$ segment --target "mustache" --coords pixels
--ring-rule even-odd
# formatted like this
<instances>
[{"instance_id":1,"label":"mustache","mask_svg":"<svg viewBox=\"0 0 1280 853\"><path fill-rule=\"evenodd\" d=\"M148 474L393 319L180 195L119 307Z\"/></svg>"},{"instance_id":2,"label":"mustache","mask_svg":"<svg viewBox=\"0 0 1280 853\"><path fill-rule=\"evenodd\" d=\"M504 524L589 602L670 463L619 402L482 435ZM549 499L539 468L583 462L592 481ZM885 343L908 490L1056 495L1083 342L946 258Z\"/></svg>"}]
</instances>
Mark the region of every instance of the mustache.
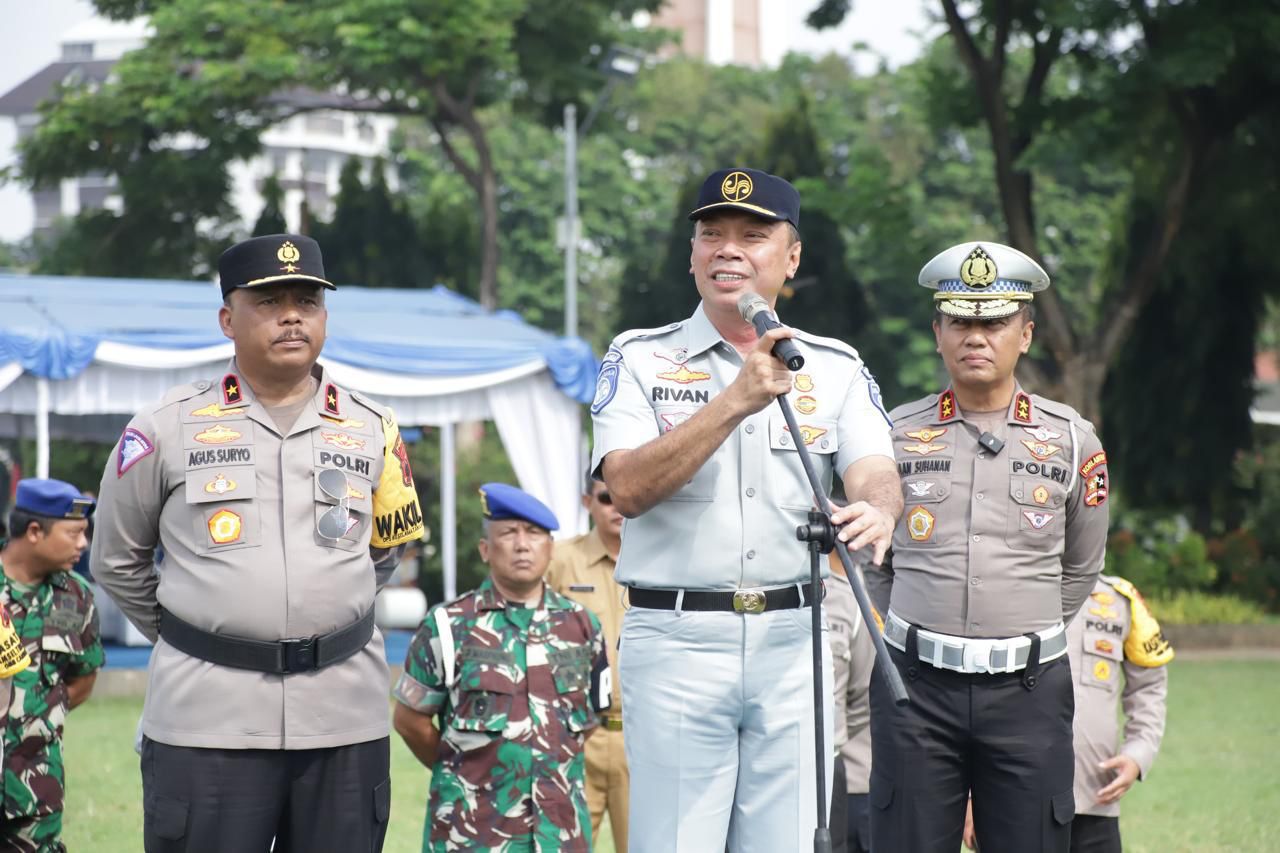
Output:
<instances>
[{"instance_id":1,"label":"mustache","mask_svg":"<svg viewBox=\"0 0 1280 853\"><path fill-rule=\"evenodd\" d=\"M300 340L310 343L311 339L309 336L301 332L288 332L273 340L272 343Z\"/></svg>"}]
</instances>

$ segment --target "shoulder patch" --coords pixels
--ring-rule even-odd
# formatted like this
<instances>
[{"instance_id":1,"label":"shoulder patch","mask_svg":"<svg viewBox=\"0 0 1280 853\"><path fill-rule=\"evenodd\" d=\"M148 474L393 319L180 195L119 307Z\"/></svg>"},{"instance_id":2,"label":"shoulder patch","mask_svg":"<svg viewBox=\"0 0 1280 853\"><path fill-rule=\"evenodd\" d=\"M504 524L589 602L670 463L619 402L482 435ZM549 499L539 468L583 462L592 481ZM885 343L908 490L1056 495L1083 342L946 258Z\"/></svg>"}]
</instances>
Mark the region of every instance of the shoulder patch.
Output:
<instances>
[{"instance_id":1,"label":"shoulder patch","mask_svg":"<svg viewBox=\"0 0 1280 853\"><path fill-rule=\"evenodd\" d=\"M1123 578L1111 577L1109 581L1114 590L1129 600L1131 616L1130 630L1124 646L1125 658L1136 665L1149 668L1165 665L1173 659L1175 653L1168 641L1164 638L1158 622L1150 612L1142 596L1132 584Z\"/></svg>"},{"instance_id":2,"label":"shoulder patch","mask_svg":"<svg viewBox=\"0 0 1280 853\"><path fill-rule=\"evenodd\" d=\"M119 440L117 454L117 474L119 479L132 467L142 459L154 452L155 448L153 442L140 431L132 427L127 427Z\"/></svg>"},{"instance_id":3,"label":"shoulder patch","mask_svg":"<svg viewBox=\"0 0 1280 853\"><path fill-rule=\"evenodd\" d=\"M343 389L339 390L345 390L352 399L358 402L371 411L380 418L385 418L391 416L391 412L390 408L379 403L373 401L360 392Z\"/></svg>"},{"instance_id":4,"label":"shoulder patch","mask_svg":"<svg viewBox=\"0 0 1280 853\"><path fill-rule=\"evenodd\" d=\"M613 344L609 349L602 361L596 381L596 392L590 407L590 414L595 415L600 413L612 400L616 394L619 380L620 365L623 360L623 355L617 344Z\"/></svg>"},{"instance_id":5,"label":"shoulder patch","mask_svg":"<svg viewBox=\"0 0 1280 853\"><path fill-rule=\"evenodd\" d=\"M932 413L939 395L932 394L923 398L900 405L889 411L888 417L896 424L915 415L927 412Z\"/></svg>"}]
</instances>

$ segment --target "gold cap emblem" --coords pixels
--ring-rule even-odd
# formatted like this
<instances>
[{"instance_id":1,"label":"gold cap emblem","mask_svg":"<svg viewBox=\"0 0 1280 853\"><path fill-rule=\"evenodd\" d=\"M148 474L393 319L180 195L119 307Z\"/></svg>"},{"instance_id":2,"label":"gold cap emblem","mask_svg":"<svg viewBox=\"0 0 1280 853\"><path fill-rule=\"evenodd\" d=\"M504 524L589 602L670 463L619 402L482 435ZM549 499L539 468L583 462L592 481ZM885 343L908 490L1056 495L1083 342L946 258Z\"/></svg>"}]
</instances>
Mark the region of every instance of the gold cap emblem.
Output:
<instances>
[{"instance_id":1,"label":"gold cap emblem","mask_svg":"<svg viewBox=\"0 0 1280 853\"><path fill-rule=\"evenodd\" d=\"M734 171L725 177L721 185L722 196L728 201L742 201L749 197L753 190L753 183L750 177L741 171Z\"/></svg>"},{"instance_id":2,"label":"gold cap emblem","mask_svg":"<svg viewBox=\"0 0 1280 853\"><path fill-rule=\"evenodd\" d=\"M297 271L296 263L300 260L300 250L290 241L285 241L280 247L277 253L278 260L284 265L283 269L287 272L292 273Z\"/></svg>"},{"instance_id":3,"label":"gold cap emblem","mask_svg":"<svg viewBox=\"0 0 1280 853\"><path fill-rule=\"evenodd\" d=\"M973 249L962 264L960 270L960 279L966 286L977 289L983 289L994 283L997 277L997 269L994 262L982 247L978 246Z\"/></svg>"}]
</instances>

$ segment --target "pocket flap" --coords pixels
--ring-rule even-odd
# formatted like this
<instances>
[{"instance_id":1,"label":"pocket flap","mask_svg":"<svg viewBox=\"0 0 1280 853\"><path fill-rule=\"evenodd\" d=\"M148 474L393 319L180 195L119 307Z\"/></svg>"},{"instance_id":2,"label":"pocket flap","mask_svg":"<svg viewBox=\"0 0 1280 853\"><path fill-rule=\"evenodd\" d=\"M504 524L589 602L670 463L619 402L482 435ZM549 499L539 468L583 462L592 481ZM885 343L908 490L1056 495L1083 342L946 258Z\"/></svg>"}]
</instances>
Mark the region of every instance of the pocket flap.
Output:
<instances>
[{"instance_id":1,"label":"pocket flap","mask_svg":"<svg viewBox=\"0 0 1280 853\"><path fill-rule=\"evenodd\" d=\"M160 795L147 799L144 821L149 834L164 840L180 840L185 837L189 806L187 801Z\"/></svg>"},{"instance_id":2,"label":"pocket flap","mask_svg":"<svg viewBox=\"0 0 1280 853\"><path fill-rule=\"evenodd\" d=\"M811 419L800 417L796 422L802 434L802 439L810 452L814 454L834 454L838 448L836 420L828 419ZM770 433L770 448L776 450L795 450L796 439L791 434L784 419L779 416L770 419L769 427Z\"/></svg>"},{"instance_id":3,"label":"pocket flap","mask_svg":"<svg viewBox=\"0 0 1280 853\"><path fill-rule=\"evenodd\" d=\"M904 477L902 483L904 500L909 504L934 503L944 500L950 494L950 476L941 477L924 474L917 474Z\"/></svg>"},{"instance_id":4,"label":"pocket flap","mask_svg":"<svg viewBox=\"0 0 1280 853\"><path fill-rule=\"evenodd\" d=\"M1071 789L1052 796L1051 801L1051 809L1054 821L1060 825L1067 825L1073 821L1075 814L1075 805L1074 794Z\"/></svg>"},{"instance_id":5,"label":"pocket flap","mask_svg":"<svg viewBox=\"0 0 1280 853\"><path fill-rule=\"evenodd\" d=\"M895 787L893 780L888 775L877 771L873 767L870 783L870 802L875 808L884 810L889 808L894 799Z\"/></svg>"}]
</instances>

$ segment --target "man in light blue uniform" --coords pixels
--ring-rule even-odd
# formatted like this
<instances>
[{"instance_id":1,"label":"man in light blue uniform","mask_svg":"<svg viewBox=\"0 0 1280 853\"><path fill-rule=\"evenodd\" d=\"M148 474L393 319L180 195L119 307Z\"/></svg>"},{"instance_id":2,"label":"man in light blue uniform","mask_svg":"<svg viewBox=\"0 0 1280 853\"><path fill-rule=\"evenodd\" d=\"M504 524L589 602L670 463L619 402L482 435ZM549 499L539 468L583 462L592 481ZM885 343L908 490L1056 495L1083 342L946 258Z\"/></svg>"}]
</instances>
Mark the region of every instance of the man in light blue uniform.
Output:
<instances>
[{"instance_id":1,"label":"man in light blue uniform","mask_svg":"<svg viewBox=\"0 0 1280 853\"><path fill-rule=\"evenodd\" d=\"M595 423L594 474L603 478L626 520L615 578L630 589L619 657L627 718L624 733L632 777L630 853L734 851L795 851L811 846L816 820L812 664L807 549L794 535L814 502L795 444L805 442L823 479L839 473L851 503L834 516L851 548L867 548L879 564L903 505L878 386L851 346L784 327L760 338L739 314L738 301L746 293L758 294L771 304L800 263L799 194L786 180L751 169L725 169L707 177L694 212L691 267L702 302L689 319L658 329L629 331L616 338L604 359L592 408ZM794 338L807 363L794 375L770 352L780 338ZM802 435L791 434L774 400L788 394ZM824 652L824 678L831 684L830 652ZM832 744L828 704L826 744ZM828 799L832 770L828 751Z\"/></svg>"}]
</instances>

